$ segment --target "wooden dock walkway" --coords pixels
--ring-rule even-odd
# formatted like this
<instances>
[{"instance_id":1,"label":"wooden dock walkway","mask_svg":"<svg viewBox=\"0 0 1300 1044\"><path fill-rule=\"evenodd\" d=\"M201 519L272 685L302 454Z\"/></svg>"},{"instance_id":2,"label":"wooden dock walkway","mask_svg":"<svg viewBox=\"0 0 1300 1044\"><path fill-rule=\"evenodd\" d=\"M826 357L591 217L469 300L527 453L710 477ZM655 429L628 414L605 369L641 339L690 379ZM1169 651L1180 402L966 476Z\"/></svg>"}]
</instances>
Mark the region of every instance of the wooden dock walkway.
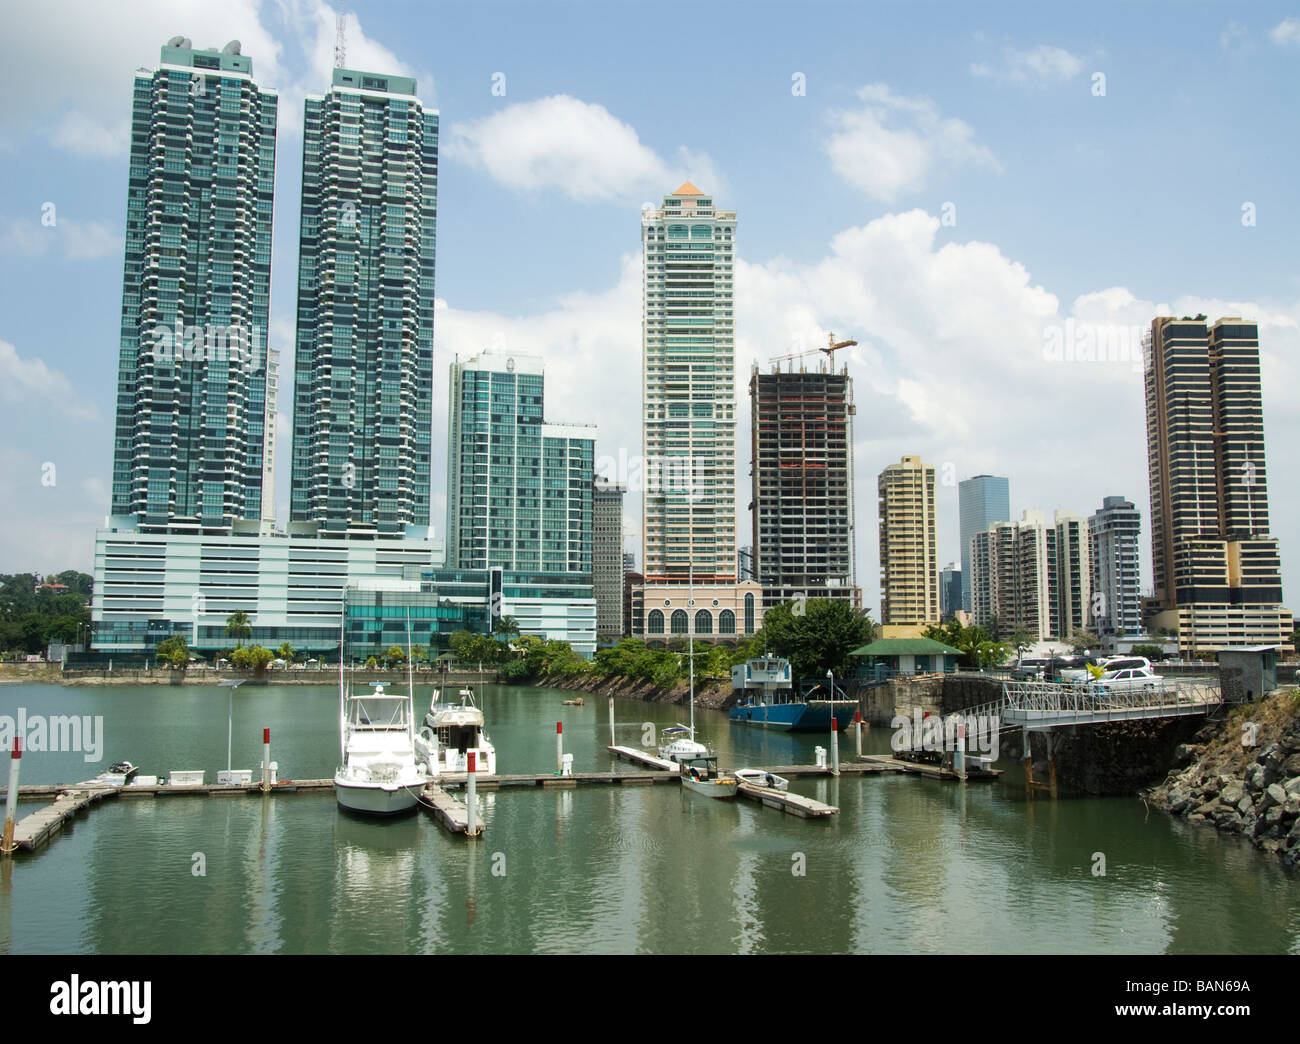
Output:
<instances>
[{"instance_id":1,"label":"wooden dock walkway","mask_svg":"<svg viewBox=\"0 0 1300 1044\"><path fill-rule=\"evenodd\" d=\"M887 755L862 755L862 762L879 766L879 771L899 772L944 781L960 781L960 777L955 771L935 765L903 761ZM1003 770L996 769L988 771L968 770L966 776L967 782L984 782L996 780L1003 774Z\"/></svg>"},{"instance_id":2,"label":"wooden dock walkway","mask_svg":"<svg viewBox=\"0 0 1300 1044\"><path fill-rule=\"evenodd\" d=\"M662 758L641 749L623 746L611 746L607 747L609 753L638 763L659 771L676 775L680 770L678 763Z\"/></svg>"},{"instance_id":3,"label":"wooden dock walkway","mask_svg":"<svg viewBox=\"0 0 1300 1044\"><path fill-rule=\"evenodd\" d=\"M60 791L52 804L39 808L16 822L14 828L14 848L29 851L35 850L61 831L65 823L81 812L98 803L105 798L116 796L117 788L109 787L88 787L84 788L66 788Z\"/></svg>"}]
</instances>

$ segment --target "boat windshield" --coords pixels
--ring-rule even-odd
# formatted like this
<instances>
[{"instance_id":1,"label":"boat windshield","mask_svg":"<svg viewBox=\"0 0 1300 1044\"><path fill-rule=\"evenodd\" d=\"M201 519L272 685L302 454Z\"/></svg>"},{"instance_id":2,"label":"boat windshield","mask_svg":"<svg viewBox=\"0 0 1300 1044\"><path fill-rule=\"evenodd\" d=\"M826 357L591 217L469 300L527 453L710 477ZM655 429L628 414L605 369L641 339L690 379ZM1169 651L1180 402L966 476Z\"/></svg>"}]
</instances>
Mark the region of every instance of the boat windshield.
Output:
<instances>
[{"instance_id":1,"label":"boat windshield","mask_svg":"<svg viewBox=\"0 0 1300 1044\"><path fill-rule=\"evenodd\" d=\"M407 701L404 696L373 695L355 696L349 700L348 719L349 725L376 730L405 730L408 726Z\"/></svg>"}]
</instances>

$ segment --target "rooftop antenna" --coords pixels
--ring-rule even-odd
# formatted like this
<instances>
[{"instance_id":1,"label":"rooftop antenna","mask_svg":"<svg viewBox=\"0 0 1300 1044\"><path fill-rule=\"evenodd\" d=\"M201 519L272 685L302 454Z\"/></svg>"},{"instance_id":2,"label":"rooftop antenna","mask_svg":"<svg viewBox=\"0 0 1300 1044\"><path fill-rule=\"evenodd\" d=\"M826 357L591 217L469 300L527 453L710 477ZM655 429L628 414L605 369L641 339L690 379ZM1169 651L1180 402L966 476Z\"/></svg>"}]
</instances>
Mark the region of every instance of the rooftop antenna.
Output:
<instances>
[{"instance_id":1,"label":"rooftop antenna","mask_svg":"<svg viewBox=\"0 0 1300 1044\"><path fill-rule=\"evenodd\" d=\"M341 3L336 15L336 37L334 59L335 68L344 68L346 63L346 3Z\"/></svg>"}]
</instances>

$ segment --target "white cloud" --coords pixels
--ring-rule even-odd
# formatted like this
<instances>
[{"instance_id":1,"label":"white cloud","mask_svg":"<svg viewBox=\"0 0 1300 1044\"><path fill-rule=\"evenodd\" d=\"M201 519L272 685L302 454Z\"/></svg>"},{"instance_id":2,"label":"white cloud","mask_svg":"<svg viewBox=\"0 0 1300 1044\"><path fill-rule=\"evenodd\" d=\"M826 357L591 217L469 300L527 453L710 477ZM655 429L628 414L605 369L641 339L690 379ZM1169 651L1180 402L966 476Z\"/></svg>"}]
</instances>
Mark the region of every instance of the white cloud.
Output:
<instances>
[{"instance_id":1,"label":"white cloud","mask_svg":"<svg viewBox=\"0 0 1300 1044\"><path fill-rule=\"evenodd\" d=\"M32 403L39 405L43 411L63 414L75 420L97 420L100 414L93 404L84 402L61 372L50 368L39 358L23 359L11 343L0 340L0 402L13 404Z\"/></svg>"},{"instance_id":2,"label":"white cloud","mask_svg":"<svg viewBox=\"0 0 1300 1044\"><path fill-rule=\"evenodd\" d=\"M52 130L50 137L52 144L79 155L97 158L112 157L125 154L128 150L130 134L130 121L123 118L106 122L101 118L93 118L80 110L75 108L65 113Z\"/></svg>"},{"instance_id":3,"label":"white cloud","mask_svg":"<svg viewBox=\"0 0 1300 1044\"><path fill-rule=\"evenodd\" d=\"M1272 29L1269 34L1271 40L1276 44L1286 46L1300 46L1300 18L1291 17L1285 19Z\"/></svg>"},{"instance_id":4,"label":"white cloud","mask_svg":"<svg viewBox=\"0 0 1300 1044\"><path fill-rule=\"evenodd\" d=\"M672 163L641 142L635 129L601 106L565 95L558 95L513 105L479 120L453 124L442 140L443 155L486 171L494 180L519 192L557 191L577 201L638 201L663 195L688 177L710 192L722 192L726 188L709 158L680 147Z\"/></svg>"},{"instance_id":5,"label":"white cloud","mask_svg":"<svg viewBox=\"0 0 1300 1044\"><path fill-rule=\"evenodd\" d=\"M46 227L38 216L27 220L16 218L0 218L0 250L26 256L39 256L58 251L69 260L91 260L107 256L121 255L125 239L106 223L98 221L82 221L59 216L55 210L55 224Z\"/></svg>"},{"instance_id":6,"label":"white cloud","mask_svg":"<svg viewBox=\"0 0 1300 1044\"><path fill-rule=\"evenodd\" d=\"M1083 70L1084 64L1082 58L1064 49L1044 44L1025 49L1019 49L1009 46L1003 48L1001 62L995 66L988 63L973 63L970 68L972 74L979 77L1017 83L1040 82L1063 82L1076 76Z\"/></svg>"},{"instance_id":7,"label":"white cloud","mask_svg":"<svg viewBox=\"0 0 1300 1044\"><path fill-rule=\"evenodd\" d=\"M830 116L836 128L826 147L834 170L841 178L873 198L888 203L924 187L931 172L940 165L949 168L968 165L995 170L1002 169L989 149L975 142L974 129L959 119L943 116L928 98L896 95L885 84L866 85L856 93L864 104L861 109L835 112Z\"/></svg>"},{"instance_id":8,"label":"white cloud","mask_svg":"<svg viewBox=\"0 0 1300 1044\"><path fill-rule=\"evenodd\" d=\"M1230 50L1247 46L1249 34L1246 28L1234 20L1230 20L1228 24L1220 33L1220 39L1221 47L1225 50Z\"/></svg>"}]
</instances>

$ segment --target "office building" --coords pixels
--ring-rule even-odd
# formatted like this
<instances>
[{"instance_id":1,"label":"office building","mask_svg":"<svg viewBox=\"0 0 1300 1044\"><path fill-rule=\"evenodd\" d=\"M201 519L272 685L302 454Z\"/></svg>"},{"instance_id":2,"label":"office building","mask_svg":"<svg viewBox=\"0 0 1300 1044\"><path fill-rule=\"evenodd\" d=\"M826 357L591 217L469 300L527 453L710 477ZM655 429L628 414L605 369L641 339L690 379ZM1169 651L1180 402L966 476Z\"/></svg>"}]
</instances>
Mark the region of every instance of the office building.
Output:
<instances>
[{"instance_id":1,"label":"office building","mask_svg":"<svg viewBox=\"0 0 1300 1044\"><path fill-rule=\"evenodd\" d=\"M926 626L939 622L941 617L939 599L939 570L936 533L935 470L916 456L904 456L898 464L889 465L878 476L878 499L882 637L919 637Z\"/></svg>"},{"instance_id":2,"label":"office building","mask_svg":"<svg viewBox=\"0 0 1300 1044\"><path fill-rule=\"evenodd\" d=\"M952 563L940 570L940 610L942 619L946 620L952 618L957 612L962 610L962 572L956 563Z\"/></svg>"},{"instance_id":3,"label":"office building","mask_svg":"<svg viewBox=\"0 0 1300 1044\"><path fill-rule=\"evenodd\" d=\"M274 358L267 336L278 96L254 82L251 61L234 41L219 51L194 48L189 40L177 36L162 47L159 67L137 71L134 78L111 499L111 513L145 530L220 534L239 521L257 521L273 515L273 477L268 450L274 438Z\"/></svg>"},{"instance_id":4,"label":"office building","mask_svg":"<svg viewBox=\"0 0 1300 1044\"><path fill-rule=\"evenodd\" d=\"M447 478L447 533L449 566L460 569L502 568L522 572L584 575L591 584L593 536L594 425L553 424L544 420L544 371L540 357L483 352L467 361L451 364Z\"/></svg>"},{"instance_id":5,"label":"office building","mask_svg":"<svg viewBox=\"0 0 1300 1044\"><path fill-rule=\"evenodd\" d=\"M438 120L437 111L423 107L412 78L335 68L328 94L308 97L305 106L291 471L291 520L315 521L326 536L399 537L412 525L429 526Z\"/></svg>"},{"instance_id":6,"label":"office building","mask_svg":"<svg viewBox=\"0 0 1300 1044\"><path fill-rule=\"evenodd\" d=\"M855 412L852 381L845 370L833 372L825 362L812 372L802 368L761 374L755 366L750 383L752 443L752 494L754 578L762 584L767 608L802 597L847 599L858 609L861 601L854 577L853 418Z\"/></svg>"},{"instance_id":7,"label":"office building","mask_svg":"<svg viewBox=\"0 0 1300 1044\"><path fill-rule=\"evenodd\" d=\"M1207 328L1204 316L1154 319L1145 347L1145 389L1155 598L1161 608L1147 628L1176 631L1181 651L1209 652L1228 646L1289 644L1292 616L1282 605L1281 566L1277 540L1270 533L1263 426L1258 324L1238 318L1222 318Z\"/></svg>"},{"instance_id":8,"label":"office building","mask_svg":"<svg viewBox=\"0 0 1300 1044\"><path fill-rule=\"evenodd\" d=\"M970 583L972 575L969 556L970 539L977 533L988 530L994 523L1010 520L1009 483L1007 478L988 475L979 475L958 483L962 598L960 607L972 613L973 605Z\"/></svg>"},{"instance_id":9,"label":"office building","mask_svg":"<svg viewBox=\"0 0 1300 1044\"><path fill-rule=\"evenodd\" d=\"M1088 519L1092 574L1092 608L1090 629L1100 637L1107 638L1140 634L1142 629L1140 578L1139 570L1141 517L1137 508L1121 496L1106 496L1102 506Z\"/></svg>"},{"instance_id":10,"label":"office building","mask_svg":"<svg viewBox=\"0 0 1300 1044\"><path fill-rule=\"evenodd\" d=\"M607 481L599 476L594 480L592 513L593 519L592 561L593 586L597 605L597 634L602 638L616 639L624 633L624 601L623 500L627 490L625 485Z\"/></svg>"}]
</instances>

